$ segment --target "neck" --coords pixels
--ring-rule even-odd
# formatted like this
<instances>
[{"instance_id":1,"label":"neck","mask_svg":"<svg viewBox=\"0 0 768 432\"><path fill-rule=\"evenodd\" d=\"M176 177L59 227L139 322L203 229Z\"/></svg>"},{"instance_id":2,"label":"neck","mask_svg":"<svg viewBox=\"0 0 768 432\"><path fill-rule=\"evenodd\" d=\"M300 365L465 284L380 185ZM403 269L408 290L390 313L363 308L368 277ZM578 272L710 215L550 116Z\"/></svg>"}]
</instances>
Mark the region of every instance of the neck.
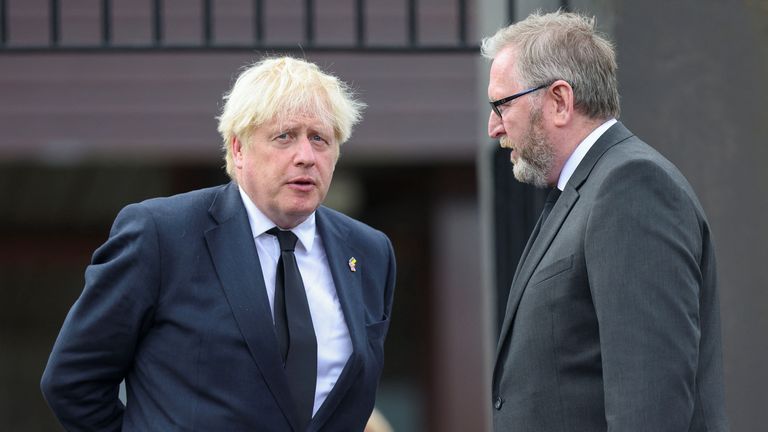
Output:
<instances>
[{"instance_id":1,"label":"neck","mask_svg":"<svg viewBox=\"0 0 768 432\"><path fill-rule=\"evenodd\" d=\"M578 146L588 135L602 124L609 119L594 119L579 115L575 115L574 121L556 130L554 140L557 149L551 175L547 179L549 186L556 186L561 172L566 162Z\"/></svg>"}]
</instances>

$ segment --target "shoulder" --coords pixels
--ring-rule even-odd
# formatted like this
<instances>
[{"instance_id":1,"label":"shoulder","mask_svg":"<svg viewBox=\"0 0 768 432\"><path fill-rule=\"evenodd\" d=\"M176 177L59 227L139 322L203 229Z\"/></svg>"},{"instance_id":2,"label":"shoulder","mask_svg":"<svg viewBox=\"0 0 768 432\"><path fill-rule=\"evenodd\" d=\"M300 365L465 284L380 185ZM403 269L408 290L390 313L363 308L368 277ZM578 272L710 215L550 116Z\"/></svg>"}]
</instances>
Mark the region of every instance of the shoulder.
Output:
<instances>
[{"instance_id":1,"label":"shoulder","mask_svg":"<svg viewBox=\"0 0 768 432\"><path fill-rule=\"evenodd\" d=\"M115 226L119 226L124 221L144 221L156 226L188 225L197 221L209 221L209 210L216 197L225 190L226 185L213 187L191 191L171 196L151 198L140 202L129 204L120 210L115 221Z\"/></svg>"},{"instance_id":2,"label":"shoulder","mask_svg":"<svg viewBox=\"0 0 768 432\"><path fill-rule=\"evenodd\" d=\"M636 136L633 136L613 146L605 152L595 166L594 174L600 179L605 181L601 182L604 187L609 187L618 183L634 183L641 186L650 186L657 185L667 188L679 189L689 195L695 196L692 188L685 177L676 166L659 152Z\"/></svg>"},{"instance_id":3,"label":"shoulder","mask_svg":"<svg viewBox=\"0 0 768 432\"><path fill-rule=\"evenodd\" d=\"M678 168L656 150L638 138L633 137L608 149L595 167L593 183L594 202L605 204L608 211L618 217L624 211L628 212L624 217L647 218L657 220L659 212L668 212L676 215L672 220L678 222L698 220L700 224L706 224L706 217L698 197L690 184Z\"/></svg>"},{"instance_id":4,"label":"shoulder","mask_svg":"<svg viewBox=\"0 0 768 432\"><path fill-rule=\"evenodd\" d=\"M379 233L382 232L372 227L337 210L324 206L320 206L316 211L320 218L345 227L355 230L372 233L374 232Z\"/></svg>"},{"instance_id":5,"label":"shoulder","mask_svg":"<svg viewBox=\"0 0 768 432\"><path fill-rule=\"evenodd\" d=\"M150 198L138 204L153 210L158 211L165 209L187 209L191 210L199 207L203 207L207 210L217 195L225 189L225 185L195 190L166 197Z\"/></svg>"},{"instance_id":6,"label":"shoulder","mask_svg":"<svg viewBox=\"0 0 768 432\"><path fill-rule=\"evenodd\" d=\"M165 197L150 198L140 202L127 205L123 210L142 210L157 216L170 215L182 215L197 211L207 211L210 207L216 196L224 190L225 185L196 190Z\"/></svg>"},{"instance_id":7,"label":"shoulder","mask_svg":"<svg viewBox=\"0 0 768 432\"><path fill-rule=\"evenodd\" d=\"M328 227L338 230L341 235L351 241L373 242L371 241L390 243L388 237L381 231L353 218L333 209L324 206L320 206L317 211L318 223L328 225Z\"/></svg>"}]
</instances>

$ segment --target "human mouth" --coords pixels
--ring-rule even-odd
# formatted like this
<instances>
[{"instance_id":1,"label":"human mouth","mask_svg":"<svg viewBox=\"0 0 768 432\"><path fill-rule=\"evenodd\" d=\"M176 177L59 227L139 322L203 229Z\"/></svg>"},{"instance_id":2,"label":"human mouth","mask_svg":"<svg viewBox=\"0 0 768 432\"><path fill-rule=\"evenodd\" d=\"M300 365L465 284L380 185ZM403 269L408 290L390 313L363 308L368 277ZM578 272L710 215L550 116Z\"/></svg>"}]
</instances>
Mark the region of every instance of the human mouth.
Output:
<instances>
[{"instance_id":1,"label":"human mouth","mask_svg":"<svg viewBox=\"0 0 768 432\"><path fill-rule=\"evenodd\" d=\"M315 181L312 177L304 176L296 177L289 180L286 184L292 189L299 191L309 191L313 189L316 185Z\"/></svg>"},{"instance_id":2,"label":"human mouth","mask_svg":"<svg viewBox=\"0 0 768 432\"><path fill-rule=\"evenodd\" d=\"M511 140L507 137L505 136L500 139L500 147L510 149L510 162L515 163L517 159L517 154L515 146L513 146Z\"/></svg>"}]
</instances>

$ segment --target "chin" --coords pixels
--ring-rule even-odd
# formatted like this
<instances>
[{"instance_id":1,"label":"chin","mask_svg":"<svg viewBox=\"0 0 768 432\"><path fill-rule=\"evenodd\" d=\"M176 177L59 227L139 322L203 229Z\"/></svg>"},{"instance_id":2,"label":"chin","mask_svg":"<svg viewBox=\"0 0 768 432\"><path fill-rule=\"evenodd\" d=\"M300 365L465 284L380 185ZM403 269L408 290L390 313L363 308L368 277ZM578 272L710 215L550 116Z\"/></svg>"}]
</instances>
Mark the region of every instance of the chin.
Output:
<instances>
[{"instance_id":1,"label":"chin","mask_svg":"<svg viewBox=\"0 0 768 432\"><path fill-rule=\"evenodd\" d=\"M311 202L303 203L302 204L291 206L285 209L285 213L293 216L299 218L306 218L319 207L320 203L315 201Z\"/></svg>"},{"instance_id":2,"label":"chin","mask_svg":"<svg viewBox=\"0 0 768 432\"><path fill-rule=\"evenodd\" d=\"M514 176L518 181L540 188L546 188L548 184L546 176L524 160L520 159L513 167L513 172Z\"/></svg>"}]
</instances>

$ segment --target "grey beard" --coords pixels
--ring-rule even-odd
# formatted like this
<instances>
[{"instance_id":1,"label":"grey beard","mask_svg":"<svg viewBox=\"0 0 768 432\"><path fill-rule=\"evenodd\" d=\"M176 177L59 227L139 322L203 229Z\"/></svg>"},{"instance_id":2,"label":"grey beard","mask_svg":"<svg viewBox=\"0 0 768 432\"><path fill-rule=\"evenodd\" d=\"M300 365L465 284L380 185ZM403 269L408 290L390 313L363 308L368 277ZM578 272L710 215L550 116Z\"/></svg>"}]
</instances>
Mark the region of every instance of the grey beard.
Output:
<instances>
[{"instance_id":1,"label":"grey beard","mask_svg":"<svg viewBox=\"0 0 768 432\"><path fill-rule=\"evenodd\" d=\"M518 146L519 152L518 162L514 163L513 172L516 179L521 182L530 184L536 187L544 188L548 186L547 177L552 168L554 157L554 151L551 144L545 136L541 126L541 109L532 112L528 130L522 146Z\"/></svg>"},{"instance_id":2,"label":"grey beard","mask_svg":"<svg viewBox=\"0 0 768 432\"><path fill-rule=\"evenodd\" d=\"M513 166L513 173L516 179L520 182L530 184L535 187L544 188L548 186L547 182L546 175L542 170L521 157Z\"/></svg>"}]
</instances>

